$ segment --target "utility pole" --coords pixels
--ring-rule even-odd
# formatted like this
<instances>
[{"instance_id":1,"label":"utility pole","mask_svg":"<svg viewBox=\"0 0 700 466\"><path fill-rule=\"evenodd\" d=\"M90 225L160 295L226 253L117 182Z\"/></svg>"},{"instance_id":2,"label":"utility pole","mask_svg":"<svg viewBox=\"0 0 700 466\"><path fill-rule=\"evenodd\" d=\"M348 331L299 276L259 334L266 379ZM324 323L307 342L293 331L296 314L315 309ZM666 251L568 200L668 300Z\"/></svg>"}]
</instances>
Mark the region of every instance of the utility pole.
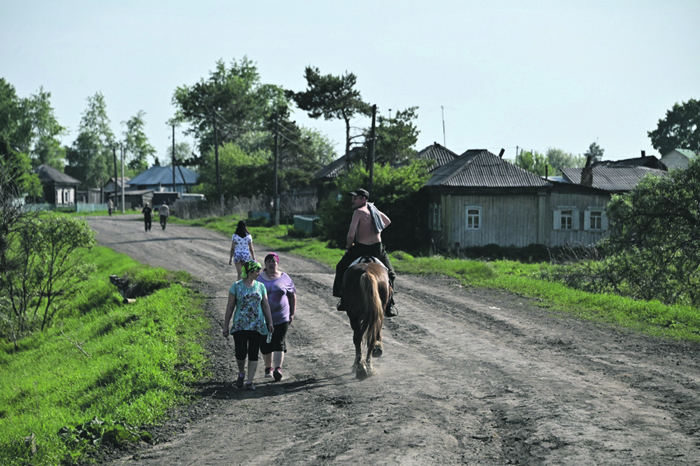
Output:
<instances>
[{"instance_id":1,"label":"utility pole","mask_svg":"<svg viewBox=\"0 0 700 466\"><path fill-rule=\"evenodd\" d=\"M121 176L122 180L121 189L121 211L123 215L125 212L125 194L124 171L124 150L123 145L120 144L121 154Z\"/></svg>"},{"instance_id":2,"label":"utility pole","mask_svg":"<svg viewBox=\"0 0 700 466\"><path fill-rule=\"evenodd\" d=\"M114 192L114 198L115 208L118 201L118 190L117 192L118 187L117 183L118 179L117 165L116 148L116 144L113 148L114 171L114 179L115 183Z\"/></svg>"},{"instance_id":3,"label":"utility pole","mask_svg":"<svg viewBox=\"0 0 700 466\"><path fill-rule=\"evenodd\" d=\"M221 189L219 166L218 136L216 122L216 118L213 114L213 120L215 143L215 161L217 190L219 197L220 201L221 213L223 214L224 205L224 201L223 196Z\"/></svg>"},{"instance_id":4,"label":"utility pole","mask_svg":"<svg viewBox=\"0 0 700 466\"><path fill-rule=\"evenodd\" d=\"M277 115L275 121L275 141L274 164L274 224L276 227L279 226L280 215L279 208L278 181L278 169L279 147L279 115Z\"/></svg>"},{"instance_id":5,"label":"utility pole","mask_svg":"<svg viewBox=\"0 0 700 466\"><path fill-rule=\"evenodd\" d=\"M177 191L176 190L176 178L175 167L176 163L175 154L175 126L173 123L172 128L172 172L173 188L173 192Z\"/></svg>"},{"instance_id":6,"label":"utility pole","mask_svg":"<svg viewBox=\"0 0 700 466\"><path fill-rule=\"evenodd\" d=\"M376 116L377 106L376 104L372 106L372 122L370 136L370 149L368 159L369 184L368 189L371 195L373 188L374 164L375 147L376 135Z\"/></svg>"}]
</instances>

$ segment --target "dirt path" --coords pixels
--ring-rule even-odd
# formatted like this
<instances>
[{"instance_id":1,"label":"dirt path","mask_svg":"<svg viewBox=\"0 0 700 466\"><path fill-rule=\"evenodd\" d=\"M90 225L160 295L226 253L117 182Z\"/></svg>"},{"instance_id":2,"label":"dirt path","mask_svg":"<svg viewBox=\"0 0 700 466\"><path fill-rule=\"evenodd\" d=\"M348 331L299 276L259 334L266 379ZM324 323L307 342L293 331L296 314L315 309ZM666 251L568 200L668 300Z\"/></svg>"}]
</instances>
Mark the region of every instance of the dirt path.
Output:
<instances>
[{"instance_id":1,"label":"dirt path","mask_svg":"<svg viewBox=\"0 0 700 466\"><path fill-rule=\"evenodd\" d=\"M113 464L165 465L276 464L621 464L698 464L700 457L700 345L668 342L558 316L514 294L460 287L454 280L436 277L399 276L397 280L399 316L384 323L385 355L374 362L378 375L360 383L349 373L354 351L347 317L334 310L335 300L331 297L332 273L329 267L288 254L281 254L281 267L293 278L298 290L298 315L290 329L283 381L276 384L258 370L256 392L238 390L231 385L236 372L232 345L219 335L228 289L236 273L228 264L229 237L200 228L172 225L146 233L134 217L93 217L88 220L98 234L98 242L146 263L175 270L186 270L200 279L213 323L211 345L214 376L197 387L203 399L180 412L158 430L164 442L118 459ZM259 256L268 251L258 245Z\"/></svg>"}]
</instances>

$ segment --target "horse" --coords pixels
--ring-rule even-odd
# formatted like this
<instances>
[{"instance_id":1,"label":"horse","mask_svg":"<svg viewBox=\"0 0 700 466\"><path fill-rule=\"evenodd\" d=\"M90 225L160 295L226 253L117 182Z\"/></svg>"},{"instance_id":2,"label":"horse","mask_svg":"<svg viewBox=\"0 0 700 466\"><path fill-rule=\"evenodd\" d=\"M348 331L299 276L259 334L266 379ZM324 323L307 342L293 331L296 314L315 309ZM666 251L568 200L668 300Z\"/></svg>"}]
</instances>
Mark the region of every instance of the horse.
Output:
<instances>
[{"instance_id":1,"label":"horse","mask_svg":"<svg viewBox=\"0 0 700 466\"><path fill-rule=\"evenodd\" d=\"M382 356L383 349L381 339L381 331L386 307L390 301L391 291L387 270L383 265L372 262L361 262L350 266L344 275L343 282L343 299L348 317L353 331L353 340L356 352L353 367L357 378L362 380L375 374L371 358ZM366 358L362 357L363 340L367 346Z\"/></svg>"}]
</instances>

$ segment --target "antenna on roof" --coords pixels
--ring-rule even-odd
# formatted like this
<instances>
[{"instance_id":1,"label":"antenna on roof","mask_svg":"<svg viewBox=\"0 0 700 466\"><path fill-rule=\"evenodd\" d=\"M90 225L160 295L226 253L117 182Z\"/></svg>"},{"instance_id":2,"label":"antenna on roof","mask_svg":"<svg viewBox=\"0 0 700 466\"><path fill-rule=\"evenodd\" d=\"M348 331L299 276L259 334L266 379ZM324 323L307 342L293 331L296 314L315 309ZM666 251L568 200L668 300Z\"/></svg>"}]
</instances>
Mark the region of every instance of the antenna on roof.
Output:
<instances>
[{"instance_id":1,"label":"antenna on roof","mask_svg":"<svg viewBox=\"0 0 700 466\"><path fill-rule=\"evenodd\" d=\"M444 116L444 108L445 107L441 106L442 117L443 135L443 147L446 147L445 125Z\"/></svg>"},{"instance_id":2,"label":"antenna on roof","mask_svg":"<svg viewBox=\"0 0 700 466\"><path fill-rule=\"evenodd\" d=\"M504 154L505 150L503 147L500 151L499 156L499 158L503 159L502 158Z\"/></svg>"}]
</instances>

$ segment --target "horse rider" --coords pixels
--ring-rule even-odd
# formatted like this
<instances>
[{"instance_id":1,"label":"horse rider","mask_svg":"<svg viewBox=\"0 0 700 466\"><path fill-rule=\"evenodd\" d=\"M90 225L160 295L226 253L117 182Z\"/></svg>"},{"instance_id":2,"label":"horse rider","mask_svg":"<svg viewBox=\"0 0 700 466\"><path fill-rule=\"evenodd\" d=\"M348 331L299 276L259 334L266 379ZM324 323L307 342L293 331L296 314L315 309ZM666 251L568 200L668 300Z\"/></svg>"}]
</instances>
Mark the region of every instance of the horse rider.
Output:
<instances>
[{"instance_id":1,"label":"horse rider","mask_svg":"<svg viewBox=\"0 0 700 466\"><path fill-rule=\"evenodd\" d=\"M359 189L348 194L352 196L351 201L354 211L347 236L346 252L337 265L335 278L333 286L333 296L341 298L337 306L338 311L345 311L342 297L343 285L343 279L345 272L354 261L363 256L373 256L380 260L387 269L391 288L393 289L395 274L384 245L381 241L381 231L391 223L390 219L375 207L373 203L368 203L369 192L364 189ZM394 303L393 293L385 314L388 318L399 315Z\"/></svg>"}]
</instances>

